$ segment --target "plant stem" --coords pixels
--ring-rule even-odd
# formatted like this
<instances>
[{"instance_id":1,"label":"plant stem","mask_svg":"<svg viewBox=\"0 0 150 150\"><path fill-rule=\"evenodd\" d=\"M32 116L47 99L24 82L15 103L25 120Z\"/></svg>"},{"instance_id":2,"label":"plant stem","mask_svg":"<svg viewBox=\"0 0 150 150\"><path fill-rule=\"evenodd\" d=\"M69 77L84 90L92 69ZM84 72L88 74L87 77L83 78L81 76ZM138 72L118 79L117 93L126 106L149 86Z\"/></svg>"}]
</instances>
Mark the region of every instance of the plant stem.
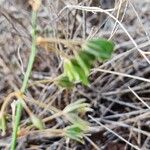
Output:
<instances>
[{"instance_id":1,"label":"plant stem","mask_svg":"<svg viewBox=\"0 0 150 150\"><path fill-rule=\"evenodd\" d=\"M31 73L33 64L35 59L36 53L36 26L37 15L37 11L33 11L32 14L32 42L31 53L30 55L28 64L26 72L24 77L22 86L20 91L23 93L26 91L28 85L28 81ZM17 135L18 129L20 122L23 106L22 105L22 99L19 99L17 105L16 104L16 109L15 124L14 124L12 137L11 150L15 150L16 149Z\"/></svg>"},{"instance_id":2,"label":"plant stem","mask_svg":"<svg viewBox=\"0 0 150 150\"><path fill-rule=\"evenodd\" d=\"M37 12L33 11L32 14L32 45L31 52L28 65L24 78L21 90L22 93L24 93L27 87L29 78L32 70L32 68L36 54L36 37L37 39L36 32L36 24Z\"/></svg>"},{"instance_id":3,"label":"plant stem","mask_svg":"<svg viewBox=\"0 0 150 150\"><path fill-rule=\"evenodd\" d=\"M16 112L15 123L13 128L12 141L11 146L11 150L15 150L16 148L17 137L17 133L20 122L20 120L22 112L22 107L23 109L21 102L18 102L17 106L16 107Z\"/></svg>"}]
</instances>

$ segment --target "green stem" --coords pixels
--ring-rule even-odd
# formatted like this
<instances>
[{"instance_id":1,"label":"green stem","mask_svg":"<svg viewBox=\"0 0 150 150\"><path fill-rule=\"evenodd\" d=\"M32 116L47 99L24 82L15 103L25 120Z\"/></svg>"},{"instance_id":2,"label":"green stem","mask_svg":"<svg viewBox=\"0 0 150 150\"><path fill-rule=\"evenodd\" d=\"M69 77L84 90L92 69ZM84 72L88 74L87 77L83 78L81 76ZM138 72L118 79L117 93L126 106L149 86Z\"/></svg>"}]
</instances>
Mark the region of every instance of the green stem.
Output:
<instances>
[{"instance_id":1,"label":"green stem","mask_svg":"<svg viewBox=\"0 0 150 150\"><path fill-rule=\"evenodd\" d=\"M21 102L18 102L17 106L16 107L16 112L15 123L13 128L12 141L11 146L11 150L15 150L16 148L17 137L17 133L20 122L20 120L22 112L23 107L22 106Z\"/></svg>"},{"instance_id":2,"label":"green stem","mask_svg":"<svg viewBox=\"0 0 150 150\"><path fill-rule=\"evenodd\" d=\"M24 93L27 87L29 78L32 70L32 68L36 54L36 37L37 39L36 32L36 24L37 12L34 12L33 10L32 17L32 45L31 52L29 60L28 65L24 78L22 86L21 91L22 92Z\"/></svg>"},{"instance_id":3,"label":"green stem","mask_svg":"<svg viewBox=\"0 0 150 150\"><path fill-rule=\"evenodd\" d=\"M33 11L32 14L32 42L31 53L30 55L28 64L26 72L24 77L23 82L21 89L21 91L23 94L26 90L28 85L28 81L31 73L33 64L35 59L36 53L36 28L37 12ZM15 123L13 128L12 141L11 146L11 150L15 150L16 149L17 135L18 129L20 122L22 112L23 108L22 103L22 99L19 99L19 100L16 106L16 110Z\"/></svg>"}]
</instances>

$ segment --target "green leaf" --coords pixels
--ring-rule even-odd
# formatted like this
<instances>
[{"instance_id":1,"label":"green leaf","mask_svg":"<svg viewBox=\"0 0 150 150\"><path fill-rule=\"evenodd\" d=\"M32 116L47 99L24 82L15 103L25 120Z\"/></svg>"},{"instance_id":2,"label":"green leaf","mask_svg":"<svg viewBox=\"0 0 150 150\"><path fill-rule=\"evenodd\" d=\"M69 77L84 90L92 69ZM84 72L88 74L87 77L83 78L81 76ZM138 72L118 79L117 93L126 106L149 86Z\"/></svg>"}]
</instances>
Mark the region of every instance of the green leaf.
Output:
<instances>
[{"instance_id":1,"label":"green leaf","mask_svg":"<svg viewBox=\"0 0 150 150\"><path fill-rule=\"evenodd\" d=\"M75 140L83 144L84 143L83 139L85 132L86 134L85 129L84 131L82 127L81 129L81 126L77 124L74 124L65 128L65 134L66 138L71 138L69 139Z\"/></svg>"},{"instance_id":2,"label":"green leaf","mask_svg":"<svg viewBox=\"0 0 150 150\"><path fill-rule=\"evenodd\" d=\"M89 124L88 122L79 117L77 113L71 112L73 113L70 113L66 114L66 116L70 123L71 122L73 124L77 124L81 126L81 128L84 127L82 128L86 130L88 128Z\"/></svg>"},{"instance_id":3,"label":"green leaf","mask_svg":"<svg viewBox=\"0 0 150 150\"><path fill-rule=\"evenodd\" d=\"M65 107L63 111L67 114L68 113L83 113L88 112L85 110L90 110L91 112L90 105L91 104L84 102L87 100L83 99L81 99L77 100L77 101L70 104Z\"/></svg>"},{"instance_id":4,"label":"green leaf","mask_svg":"<svg viewBox=\"0 0 150 150\"><path fill-rule=\"evenodd\" d=\"M84 85L88 85L89 84L88 77L85 73L84 71L78 63L76 59L72 58L73 59L68 60L70 59L66 59L64 63L64 73L68 78L70 82L74 82L74 83L78 82L82 82Z\"/></svg>"},{"instance_id":5,"label":"green leaf","mask_svg":"<svg viewBox=\"0 0 150 150\"><path fill-rule=\"evenodd\" d=\"M76 59L72 59L71 61L74 68L74 71L78 74L78 78L75 79L76 82L81 82L85 85L87 85L85 86L89 85L88 77L85 73L83 68L81 68L81 67L78 63Z\"/></svg>"},{"instance_id":6,"label":"green leaf","mask_svg":"<svg viewBox=\"0 0 150 150\"><path fill-rule=\"evenodd\" d=\"M75 57L77 61L80 66L84 71L87 77L89 75L90 67L88 63L87 65L87 62L83 60L82 56L78 54L77 53Z\"/></svg>"},{"instance_id":7,"label":"green leaf","mask_svg":"<svg viewBox=\"0 0 150 150\"><path fill-rule=\"evenodd\" d=\"M93 55L103 61L104 61L110 58L114 49L114 43L110 41L108 41L105 39L94 39L87 41L86 45L83 47L85 51L89 52L88 53Z\"/></svg>"},{"instance_id":8,"label":"green leaf","mask_svg":"<svg viewBox=\"0 0 150 150\"><path fill-rule=\"evenodd\" d=\"M85 51L81 50L79 53L80 56L85 63L90 67L92 66L90 65L94 62L92 61L95 61L96 57L92 55Z\"/></svg>"},{"instance_id":9,"label":"green leaf","mask_svg":"<svg viewBox=\"0 0 150 150\"><path fill-rule=\"evenodd\" d=\"M70 81L68 77L69 76L63 75L62 74L57 82L59 86L60 85L62 87L68 88L72 88L74 86L73 82Z\"/></svg>"},{"instance_id":10,"label":"green leaf","mask_svg":"<svg viewBox=\"0 0 150 150\"><path fill-rule=\"evenodd\" d=\"M80 78L79 79L79 74L77 73L73 64L72 63L72 59L68 60L70 59L65 59L64 62L64 72L68 77L70 82L71 81L76 81L77 79L77 82Z\"/></svg>"}]
</instances>

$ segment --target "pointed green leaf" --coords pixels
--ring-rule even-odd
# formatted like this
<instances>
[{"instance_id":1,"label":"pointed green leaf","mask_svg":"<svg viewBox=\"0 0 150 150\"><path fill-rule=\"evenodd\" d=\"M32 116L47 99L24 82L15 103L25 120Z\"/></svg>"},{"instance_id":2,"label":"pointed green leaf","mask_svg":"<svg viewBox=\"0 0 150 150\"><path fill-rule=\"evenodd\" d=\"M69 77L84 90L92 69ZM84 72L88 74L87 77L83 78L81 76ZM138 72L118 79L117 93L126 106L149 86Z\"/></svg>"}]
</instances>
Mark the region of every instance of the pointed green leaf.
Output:
<instances>
[{"instance_id":1,"label":"pointed green leaf","mask_svg":"<svg viewBox=\"0 0 150 150\"><path fill-rule=\"evenodd\" d=\"M59 86L60 85L62 87L68 88L72 88L74 86L73 82L70 81L68 77L69 76L63 75L62 74L57 82Z\"/></svg>"},{"instance_id":2,"label":"pointed green leaf","mask_svg":"<svg viewBox=\"0 0 150 150\"><path fill-rule=\"evenodd\" d=\"M80 66L84 71L87 77L89 74L90 68L90 64L89 64L85 61L84 61L82 57L83 57L81 54L80 52L80 55L78 54L77 53L75 57L77 61Z\"/></svg>"},{"instance_id":3,"label":"pointed green leaf","mask_svg":"<svg viewBox=\"0 0 150 150\"><path fill-rule=\"evenodd\" d=\"M85 99L81 99L77 100L77 101L70 104L65 107L63 111L66 113L75 113L84 112L82 110L86 109L85 110L87 109L88 110L87 108L90 108L90 104L85 102Z\"/></svg>"},{"instance_id":4,"label":"pointed green leaf","mask_svg":"<svg viewBox=\"0 0 150 150\"><path fill-rule=\"evenodd\" d=\"M94 60L95 62L96 57L92 55L85 51L81 50L79 53L79 54L83 61L91 67L91 65L93 62Z\"/></svg>"},{"instance_id":5,"label":"pointed green leaf","mask_svg":"<svg viewBox=\"0 0 150 150\"><path fill-rule=\"evenodd\" d=\"M65 59L64 64L64 71L68 77L70 81L76 81L77 79L77 81L80 79L79 75L76 71L74 64L72 64L72 61L73 59L68 60L70 59Z\"/></svg>"},{"instance_id":6,"label":"pointed green leaf","mask_svg":"<svg viewBox=\"0 0 150 150\"><path fill-rule=\"evenodd\" d=\"M98 58L103 61L104 61L110 58L114 49L114 43L110 41L108 41L105 39L94 39L87 41L87 42L85 46L84 45L84 50Z\"/></svg>"},{"instance_id":7,"label":"pointed green leaf","mask_svg":"<svg viewBox=\"0 0 150 150\"><path fill-rule=\"evenodd\" d=\"M69 81L72 81L74 78L74 76L72 72L72 68L69 63L71 63L66 60L64 62L64 72L67 76L69 79Z\"/></svg>"},{"instance_id":8,"label":"pointed green leaf","mask_svg":"<svg viewBox=\"0 0 150 150\"><path fill-rule=\"evenodd\" d=\"M81 81L84 85L88 86L86 85L89 85L88 76L86 75L84 71L78 63L76 59L72 59L71 61L73 66L74 66L74 69L78 75L79 78L75 78L77 79L74 81L79 82Z\"/></svg>"},{"instance_id":9,"label":"pointed green leaf","mask_svg":"<svg viewBox=\"0 0 150 150\"><path fill-rule=\"evenodd\" d=\"M89 123L78 116L78 114L71 112L73 113L68 113L66 116L69 121L73 124L77 124L81 126L81 129L83 126L83 131L85 129L86 131L89 126Z\"/></svg>"},{"instance_id":10,"label":"pointed green leaf","mask_svg":"<svg viewBox=\"0 0 150 150\"><path fill-rule=\"evenodd\" d=\"M82 128L84 127L82 127L78 124L74 124L65 128L65 134L66 138L71 138L69 139L75 140L83 144L84 143L83 139L84 135L86 132L87 131Z\"/></svg>"}]
</instances>

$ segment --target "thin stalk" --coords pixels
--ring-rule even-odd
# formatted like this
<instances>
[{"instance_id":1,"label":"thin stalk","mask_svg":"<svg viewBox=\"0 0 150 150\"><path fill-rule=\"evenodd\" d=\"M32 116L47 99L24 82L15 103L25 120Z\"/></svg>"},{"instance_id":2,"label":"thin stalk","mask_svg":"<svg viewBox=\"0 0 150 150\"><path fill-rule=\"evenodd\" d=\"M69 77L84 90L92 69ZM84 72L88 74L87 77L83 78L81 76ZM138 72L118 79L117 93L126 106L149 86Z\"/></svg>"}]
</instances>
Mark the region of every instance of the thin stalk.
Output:
<instances>
[{"instance_id":1,"label":"thin stalk","mask_svg":"<svg viewBox=\"0 0 150 150\"><path fill-rule=\"evenodd\" d=\"M35 59L36 53L36 26L37 15L37 11L33 11L32 14L32 42L31 53L30 55L28 64L26 72L24 77L22 86L20 91L23 93L26 91L28 85L28 81L31 73L33 64ZM19 99L19 100L17 104L16 109L15 124L14 124L12 137L11 150L15 150L16 149L17 135L18 129L20 122L22 112L23 108L22 103L22 99Z\"/></svg>"},{"instance_id":2,"label":"thin stalk","mask_svg":"<svg viewBox=\"0 0 150 150\"><path fill-rule=\"evenodd\" d=\"M31 52L28 65L24 78L21 90L22 93L24 93L28 85L28 81L32 70L32 68L36 54L36 37L37 39L36 32L36 26L37 12L33 11L32 14L32 43Z\"/></svg>"}]
</instances>

